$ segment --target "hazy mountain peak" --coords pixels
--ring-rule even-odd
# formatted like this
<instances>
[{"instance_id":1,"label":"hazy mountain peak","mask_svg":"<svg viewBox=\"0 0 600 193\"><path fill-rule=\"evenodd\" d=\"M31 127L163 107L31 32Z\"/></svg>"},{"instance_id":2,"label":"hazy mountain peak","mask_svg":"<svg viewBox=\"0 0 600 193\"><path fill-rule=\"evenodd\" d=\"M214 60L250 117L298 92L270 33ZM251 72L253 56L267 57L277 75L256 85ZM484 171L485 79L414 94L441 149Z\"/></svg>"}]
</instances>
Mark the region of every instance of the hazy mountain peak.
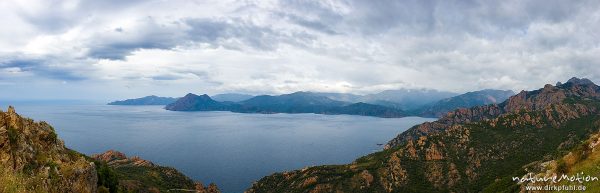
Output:
<instances>
[{"instance_id":1,"label":"hazy mountain peak","mask_svg":"<svg viewBox=\"0 0 600 193\"><path fill-rule=\"evenodd\" d=\"M191 93L186 94L184 97L193 97L198 96L198 95Z\"/></svg>"},{"instance_id":2,"label":"hazy mountain peak","mask_svg":"<svg viewBox=\"0 0 600 193\"><path fill-rule=\"evenodd\" d=\"M459 95L453 92L441 91L433 89L399 89L397 90L387 90L374 94L366 95L360 99L360 101L369 103L378 104L386 106L390 106L401 109L406 110L410 110L419 108L427 104L430 104L438 101L442 99Z\"/></svg>"},{"instance_id":3,"label":"hazy mountain peak","mask_svg":"<svg viewBox=\"0 0 600 193\"><path fill-rule=\"evenodd\" d=\"M576 77L573 77L566 82L569 83L581 85L589 85L593 84L595 85L592 81L586 78L582 78L580 79Z\"/></svg>"},{"instance_id":4,"label":"hazy mountain peak","mask_svg":"<svg viewBox=\"0 0 600 193\"><path fill-rule=\"evenodd\" d=\"M224 110L226 107L226 105L214 100L209 96L205 94L201 95L191 94L193 93L188 93L188 94L172 103L167 105L164 109L171 110L190 111L195 110L199 111L218 110Z\"/></svg>"},{"instance_id":5,"label":"hazy mountain peak","mask_svg":"<svg viewBox=\"0 0 600 193\"><path fill-rule=\"evenodd\" d=\"M295 96L293 95L299 96L312 95L315 93L308 91L298 91L288 94L282 94L284 95L288 95Z\"/></svg>"},{"instance_id":6,"label":"hazy mountain peak","mask_svg":"<svg viewBox=\"0 0 600 193\"><path fill-rule=\"evenodd\" d=\"M218 101L223 102L227 101L234 102L238 102L250 99L250 98L255 97L252 95L236 93L225 93L223 94L219 94L211 96L212 99Z\"/></svg>"},{"instance_id":7,"label":"hazy mountain peak","mask_svg":"<svg viewBox=\"0 0 600 193\"><path fill-rule=\"evenodd\" d=\"M432 104L422 107L424 108L419 109L417 114L421 116L430 117L440 117L450 111L460 108L468 108L476 106L500 103L504 101L515 94L512 90L505 90L486 89L482 90L469 92L456 96L444 99Z\"/></svg>"},{"instance_id":8,"label":"hazy mountain peak","mask_svg":"<svg viewBox=\"0 0 600 193\"><path fill-rule=\"evenodd\" d=\"M107 104L109 105L164 105L169 104L177 100L176 98L168 97L161 97L154 95L149 95L151 96L147 96L139 98L122 100L123 101L114 101Z\"/></svg>"}]
</instances>

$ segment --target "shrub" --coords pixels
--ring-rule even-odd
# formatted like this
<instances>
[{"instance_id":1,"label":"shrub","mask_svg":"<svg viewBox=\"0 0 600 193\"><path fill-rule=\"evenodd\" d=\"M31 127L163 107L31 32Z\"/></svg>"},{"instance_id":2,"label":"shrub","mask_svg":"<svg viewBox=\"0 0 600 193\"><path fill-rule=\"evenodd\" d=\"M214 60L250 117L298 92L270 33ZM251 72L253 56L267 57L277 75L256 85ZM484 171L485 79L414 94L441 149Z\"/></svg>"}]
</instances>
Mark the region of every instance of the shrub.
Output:
<instances>
[{"instance_id":1,"label":"shrub","mask_svg":"<svg viewBox=\"0 0 600 193\"><path fill-rule=\"evenodd\" d=\"M17 146L17 143L19 135L18 131L14 128L10 126L9 126L7 130L9 142L11 147L13 147L13 148Z\"/></svg>"},{"instance_id":2,"label":"shrub","mask_svg":"<svg viewBox=\"0 0 600 193\"><path fill-rule=\"evenodd\" d=\"M557 162L556 172L559 174L566 174L568 171L568 167L565 161L561 159Z\"/></svg>"},{"instance_id":3,"label":"shrub","mask_svg":"<svg viewBox=\"0 0 600 193\"><path fill-rule=\"evenodd\" d=\"M109 189L103 186L99 186L98 191L98 193L110 193Z\"/></svg>"},{"instance_id":4,"label":"shrub","mask_svg":"<svg viewBox=\"0 0 600 193\"><path fill-rule=\"evenodd\" d=\"M116 193L118 190L118 180L116 172L110 168L104 163L97 163L98 169L97 167L98 182L98 186L101 187L107 188L110 193Z\"/></svg>"}]
</instances>

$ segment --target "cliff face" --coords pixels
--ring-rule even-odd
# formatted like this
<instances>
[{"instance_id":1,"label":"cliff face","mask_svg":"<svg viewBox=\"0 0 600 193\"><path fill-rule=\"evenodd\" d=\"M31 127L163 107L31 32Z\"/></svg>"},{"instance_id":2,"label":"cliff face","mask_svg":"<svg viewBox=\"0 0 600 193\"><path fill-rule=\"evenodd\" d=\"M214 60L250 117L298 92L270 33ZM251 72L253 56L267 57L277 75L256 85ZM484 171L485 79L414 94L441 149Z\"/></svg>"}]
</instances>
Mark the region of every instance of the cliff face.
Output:
<instances>
[{"instance_id":1,"label":"cliff face","mask_svg":"<svg viewBox=\"0 0 600 193\"><path fill-rule=\"evenodd\" d=\"M253 185L247 192L251 193L258 192L497 192L518 190L519 186L511 181L511 177L525 174L524 166L536 162L552 159L577 146L578 142L600 129L600 87L582 79L573 79L566 83L555 86L547 85L542 89L520 93L497 105L491 105L455 110L437 121L423 124L413 127L390 141L384 150L358 159L353 164L345 165L309 167L302 170L280 173L265 177Z\"/></svg>"},{"instance_id":2,"label":"cliff face","mask_svg":"<svg viewBox=\"0 0 600 193\"><path fill-rule=\"evenodd\" d=\"M66 192L96 192L97 182L97 177L94 163L87 161L84 157L77 153L66 148L63 143L57 136L52 127L48 124L44 122L34 122L33 120L19 116L12 107L9 107L8 112L0 112L0 182L2 189L0 191L15 192L55 192L59 193Z\"/></svg>"},{"instance_id":3,"label":"cliff face","mask_svg":"<svg viewBox=\"0 0 600 193\"><path fill-rule=\"evenodd\" d=\"M503 103L474 107L467 109L458 109L448 113L437 121L416 126L399 135L388 143L386 147L392 147L404 142L408 137L418 138L418 136L425 135L434 131L440 131L456 124L467 124L473 122L484 121L504 117L521 112L532 112L543 113L555 127L562 121L572 119L575 114L590 108L594 109L596 107L587 105L589 102L600 100L600 92L598 86L585 79L572 78L567 83L554 86L547 84L542 89L531 91L523 91L511 97ZM557 111L558 117L553 116L554 111ZM530 116L524 118L531 118Z\"/></svg>"},{"instance_id":4,"label":"cliff face","mask_svg":"<svg viewBox=\"0 0 600 193\"><path fill-rule=\"evenodd\" d=\"M8 112L0 111L0 192L21 193L39 192L48 193L58 193L71 192L75 193L118 192L170 192L176 191L207 193L217 193L221 192L214 183L205 188L200 182L195 182L189 178L173 168L160 166L138 157L128 157L118 151L109 151L91 158L65 147L63 142L58 138L53 128L45 122L35 122L31 119L22 117L16 113L13 107L9 107Z\"/></svg>"},{"instance_id":5,"label":"cliff face","mask_svg":"<svg viewBox=\"0 0 600 193\"><path fill-rule=\"evenodd\" d=\"M128 192L169 192L178 191L204 193L220 193L218 187L212 183L206 188L201 182L195 182L180 172L173 168L160 166L136 156L132 157L128 157L124 154L120 152L112 150L106 152L101 154L93 155L92 158L107 165L116 172L116 176L118 179L118 189Z\"/></svg>"},{"instance_id":6,"label":"cliff face","mask_svg":"<svg viewBox=\"0 0 600 193\"><path fill-rule=\"evenodd\" d=\"M564 175L569 176L575 176L579 175L583 178L590 176L591 177L597 177L600 172L600 144L600 133L593 134L587 139L581 142L574 148L572 150L553 160L547 161L543 160L526 165L527 174L517 177L526 178L532 177L539 178L548 178L555 177L560 178ZM523 193L528 192L541 193L549 191L531 191L532 187L542 187L548 185L566 185L585 186L586 188L584 192L600 192L600 183L596 180L587 180L583 179L581 183L577 182L562 181L554 184L550 182L523 182L515 186L514 191Z\"/></svg>"}]
</instances>

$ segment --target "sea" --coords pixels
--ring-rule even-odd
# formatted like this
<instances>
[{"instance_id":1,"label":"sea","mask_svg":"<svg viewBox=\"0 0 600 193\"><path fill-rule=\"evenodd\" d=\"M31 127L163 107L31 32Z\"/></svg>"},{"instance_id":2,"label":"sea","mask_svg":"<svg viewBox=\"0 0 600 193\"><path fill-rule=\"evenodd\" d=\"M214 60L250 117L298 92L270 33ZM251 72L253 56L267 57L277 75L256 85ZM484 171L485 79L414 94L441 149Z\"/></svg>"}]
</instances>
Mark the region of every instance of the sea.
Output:
<instances>
[{"instance_id":1,"label":"sea","mask_svg":"<svg viewBox=\"0 0 600 193\"><path fill-rule=\"evenodd\" d=\"M173 167L190 177L205 184L214 183L225 193L241 193L251 186L253 182L273 173L301 169L308 166L340 164L347 164L362 156L382 150L384 144L402 132L415 125L436 119L416 117L394 118L383 118L348 115L288 114L247 114L227 112L177 112L164 110L163 106L117 106L98 104L71 104L19 103L14 105L17 113L35 120L48 122L52 125L67 147L89 155L101 153L111 149L120 151L130 156L139 156L160 165ZM1 104L1 109L6 110L8 104Z\"/></svg>"}]
</instances>

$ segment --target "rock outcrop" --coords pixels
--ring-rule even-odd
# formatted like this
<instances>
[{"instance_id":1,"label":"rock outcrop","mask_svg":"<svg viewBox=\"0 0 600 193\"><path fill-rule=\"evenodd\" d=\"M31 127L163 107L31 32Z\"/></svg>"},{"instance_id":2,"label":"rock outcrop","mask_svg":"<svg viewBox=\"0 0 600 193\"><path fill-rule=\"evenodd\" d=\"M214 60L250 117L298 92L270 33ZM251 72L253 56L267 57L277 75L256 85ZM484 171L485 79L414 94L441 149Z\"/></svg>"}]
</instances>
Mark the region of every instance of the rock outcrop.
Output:
<instances>
[{"instance_id":1,"label":"rock outcrop","mask_svg":"<svg viewBox=\"0 0 600 193\"><path fill-rule=\"evenodd\" d=\"M180 191L206 193L220 193L218 188L214 183L205 188L200 182L195 182L175 169L168 167L159 166L151 162L135 156L128 158L125 154L112 150L102 154L96 155L91 158L65 147L63 141L58 138L53 127L45 122L36 122L31 119L22 117L16 113L13 107L9 107L7 112L0 111L0 192L22 193L37 192L62 193L66 192L81 193L112 192L167 192Z\"/></svg>"},{"instance_id":2,"label":"rock outcrop","mask_svg":"<svg viewBox=\"0 0 600 193\"><path fill-rule=\"evenodd\" d=\"M253 184L247 193L272 192L502 192L512 190L519 185L511 181L511 177L524 175L529 164L551 160L554 155L560 155L576 147L579 142L591 134L597 132L600 127L600 88L588 80L575 78L557 86L547 85L542 89L531 91L524 91L510 98L503 103L455 110L436 121L415 126L391 140L383 151L374 153L358 159L351 164L343 165L309 167L301 170L273 174L264 178ZM371 181L363 177L367 173L374 177ZM310 179L308 185L304 182Z\"/></svg>"},{"instance_id":3,"label":"rock outcrop","mask_svg":"<svg viewBox=\"0 0 600 193\"><path fill-rule=\"evenodd\" d=\"M110 150L106 152L105 153L92 155L92 159L93 158L99 161L102 161L108 164L109 166L114 167L130 166L147 167L153 167L157 166L153 163L149 161L141 159L140 157L136 156L129 158L123 153L114 150Z\"/></svg>"},{"instance_id":4,"label":"rock outcrop","mask_svg":"<svg viewBox=\"0 0 600 193\"><path fill-rule=\"evenodd\" d=\"M58 193L67 192L96 193L97 189L97 176L94 163L86 160L84 156L74 151L67 149L64 144L57 136L53 128L48 124L44 122L36 122L30 119L22 117L16 113L13 107L9 107L7 112L0 111L0 192L54 192Z\"/></svg>"},{"instance_id":5,"label":"rock outcrop","mask_svg":"<svg viewBox=\"0 0 600 193\"><path fill-rule=\"evenodd\" d=\"M92 158L106 165L115 171L118 179L119 189L129 192L168 192L179 191L203 193L220 193L218 187L212 183L206 187L200 182L195 182L180 172L173 168L160 166L136 156L128 157L123 153L114 150L110 150L101 154L92 155Z\"/></svg>"}]
</instances>

